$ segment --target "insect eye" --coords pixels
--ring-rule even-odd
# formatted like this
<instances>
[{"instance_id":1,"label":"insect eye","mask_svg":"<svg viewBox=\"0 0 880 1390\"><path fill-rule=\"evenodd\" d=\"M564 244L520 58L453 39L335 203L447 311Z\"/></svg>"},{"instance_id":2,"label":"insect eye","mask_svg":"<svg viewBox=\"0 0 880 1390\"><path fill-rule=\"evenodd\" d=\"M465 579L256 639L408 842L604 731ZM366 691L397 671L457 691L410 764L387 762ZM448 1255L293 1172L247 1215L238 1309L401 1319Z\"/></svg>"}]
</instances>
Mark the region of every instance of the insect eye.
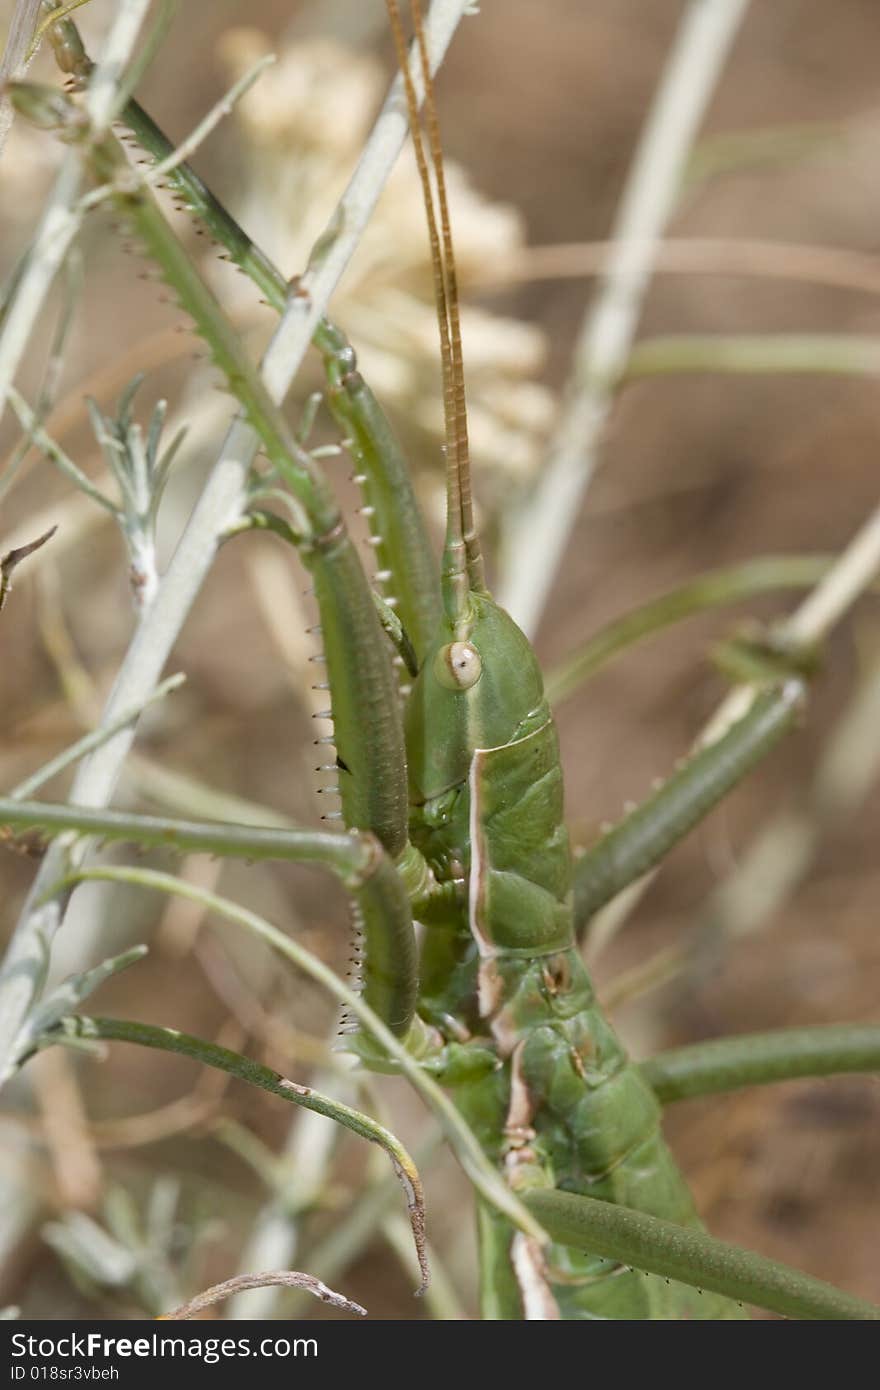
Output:
<instances>
[{"instance_id":1,"label":"insect eye","mask_svg":"<svg viewBox=\"0 0 880 1390\"><path fill-rule=\"evenodd\" d=\"M470 689L479 679L482 672L482 661L476 648L467 642L454 642L442 648L438 653L434 662L434 672L439 682L447 688L458 690Z\"/></svg>"}]
</instances>

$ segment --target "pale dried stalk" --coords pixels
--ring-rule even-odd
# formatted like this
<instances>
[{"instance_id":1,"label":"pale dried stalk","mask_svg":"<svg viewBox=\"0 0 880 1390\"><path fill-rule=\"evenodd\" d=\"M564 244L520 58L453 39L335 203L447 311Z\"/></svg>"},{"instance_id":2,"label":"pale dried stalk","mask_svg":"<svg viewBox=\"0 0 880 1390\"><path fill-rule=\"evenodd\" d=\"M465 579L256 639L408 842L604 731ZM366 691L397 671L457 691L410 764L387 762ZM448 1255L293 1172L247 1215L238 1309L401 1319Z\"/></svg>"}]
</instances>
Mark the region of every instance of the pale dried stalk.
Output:
<instances>
[{"instance_id":1,"label":"pale dried stalk","mask_svg":"<svg viewBox=\"0 0 880 1390\"><path fill-rule=\"evenodd\" d=\"M540 483L508 524L503 543L499 600L529 636L535 631L586 490L596 467L600 437L612 405L614 390L631 350L644 297L653 273L655 247L676 205L685 164L723 65L748 7L748 0L690 0L640 140L611 234L612 251L596 298L584 322L575 352L573 369L548 465L542 472Z\"/></svg>"}]
</instances>

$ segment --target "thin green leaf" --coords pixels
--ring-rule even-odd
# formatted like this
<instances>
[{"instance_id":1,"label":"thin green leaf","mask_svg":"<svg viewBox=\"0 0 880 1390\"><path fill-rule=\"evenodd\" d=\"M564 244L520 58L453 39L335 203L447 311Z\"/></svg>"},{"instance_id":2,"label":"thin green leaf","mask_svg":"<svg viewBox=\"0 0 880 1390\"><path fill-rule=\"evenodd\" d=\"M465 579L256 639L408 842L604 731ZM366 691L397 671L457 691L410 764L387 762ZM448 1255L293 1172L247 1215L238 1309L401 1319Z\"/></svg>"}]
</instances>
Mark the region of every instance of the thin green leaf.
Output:
<instances>
[{"instance_id":1,"label":"thin green leaf","mask_svg":"<svg viewBox=\"0 0 880 1390\"><path fill-rule=\"evenodd\" d=\"M880 1320L880 1308L777 1261L716 1239L697 1229L691 1229L611 1203L568 1192L541 1189L522 1194L526 1205L554 1241L701 1289L706 1289L795 1319Z\"/></svg>"}]
</instances>

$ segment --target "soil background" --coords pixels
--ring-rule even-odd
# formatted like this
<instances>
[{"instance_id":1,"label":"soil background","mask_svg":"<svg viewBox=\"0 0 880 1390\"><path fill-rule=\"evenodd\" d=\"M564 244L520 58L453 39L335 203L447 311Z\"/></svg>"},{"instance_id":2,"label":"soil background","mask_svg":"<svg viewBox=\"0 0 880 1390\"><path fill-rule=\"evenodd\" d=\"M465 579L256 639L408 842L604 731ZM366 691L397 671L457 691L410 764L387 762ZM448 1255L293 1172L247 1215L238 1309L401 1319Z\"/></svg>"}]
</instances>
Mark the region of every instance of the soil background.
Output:
<instances>
[{"instance_id":1,"label":"soil background","mask_svg":"<svg viewBox=\"0 0 880 1390\"><path fill-rule=\"evenodd\" d=\"M876 381L869 376L692 374L640 381L621 391L603 444L602 465L579 518L536 646L548 667L615 614L702 570L763 554L836 551L878 501L880 434ZM118 1046L103 1063L65 1064L14 1096L4 1161L11 1201L30 1214L7 1240L2 1296L35 1317L133 1316L139 1306L129 1292L75 1288L38 1235L45 1222L79 1210L106 1219L107 1194L126 1190L142 1213L159 1176L180 1184L179 1225L170 1252L187 1293L230 1274L267 1191L265 1156L284 1145L288 1118L270 1098L202 1088L178 1130L168 1104L193 1096L194 1067ZM530 244L586 242L606 237L636 138L683 8L676 0L487 0L457 36L438 87L446 149L482 191L522 210ZM685 191L670 232L677 237L752 238L880 253L880 188L878 184L880 12L872 0L754 0L708 113L703 133L716 165ZM880 1301L877 1248L880 1091L873 1077L795 1083L672 1107L666 1129L711 1230ZM853 815L825 827L805 877L758 931L726 947L696 979L654 991L614 1012L635 1055L687 1041L778 1026L876 1019L880 984L878 791ZM255 603L240 547L224 549L168 667L187 671L186 690L145 728L143 749L154 762L314 823L308 720ZM23 573L2 620L0 763L5 787L76 737L106 694L133 624L120 545L111 525L102 523ZM688 622L636 648L559 709L569 817L582 844L677 761L726 690L707 650L735 626L737 610ZM118 943L151 939L150 959L101 992L95 1012L126 1014L229 1040L303 1079L309 1046L283 1029L322 1038L331 1020L327 1005L246 946L154 902L118 895L100 913L119 916ZM711 896L773 814L803 809L825 743L879 649L876 601L868 597L828 644L802 728L675 852L628 925L596 964L599 991L704 920ZM85 287L59 393L63 444L88 472L100 467L80 402L87 391L108 411L121 388L113 364L149 347L144 399L182 399L189 362L161 354L173 318L120 252L110 224L99 223L84 238ZM327 32L393 61L379 3L189 2L143 85L143 103L179 137L224 90L217 41L232 24L259 26L273 43ZM808 282L715 275L659 275L647 299L639 333L878 333L880 299L874 294ZM287 922L334 964L346 956L343 904L318 873L238 866L223 870L222 891ZM545 383L561 389L592 283L559 279L470 294L484 305L542 326L549 338ZM474 1300L465 1188L451 1163L428 1166L429 1229L471 1314ZM409 1276L377 1237L340 1276L337 1285L380 1317L418 1317ZM3 184L3 271L29 237L54 160L29 135ZM71 501L70 485L35 457L2 507L2 535ZM306 1247L354 1209L365 1159L348 1139L308 1221ZM234 130L201 151L197 167L235 205L239 150ZM3 930L10 930L35 869L33 858L9 850L0 857ZM381 1083L382 1102L408 1142L418 1146L426 1118L398 1082ZM148 1144L131 1128L114 1144L119 1119L159 1114ZM788 610L791 596L751 603L748 614L765 619ZM97 36L105 7L97 0L82 13L83 30ZM4 458L17 441L8 419L0 442ZM256 1134L268 1148L255 1156L242 1135ZM45 1115L62 1125L46 1140ZM333 1316L311 1304L300 1315ZM185 515L186 486L173 503Z\"/></svg>"}]
</instances>

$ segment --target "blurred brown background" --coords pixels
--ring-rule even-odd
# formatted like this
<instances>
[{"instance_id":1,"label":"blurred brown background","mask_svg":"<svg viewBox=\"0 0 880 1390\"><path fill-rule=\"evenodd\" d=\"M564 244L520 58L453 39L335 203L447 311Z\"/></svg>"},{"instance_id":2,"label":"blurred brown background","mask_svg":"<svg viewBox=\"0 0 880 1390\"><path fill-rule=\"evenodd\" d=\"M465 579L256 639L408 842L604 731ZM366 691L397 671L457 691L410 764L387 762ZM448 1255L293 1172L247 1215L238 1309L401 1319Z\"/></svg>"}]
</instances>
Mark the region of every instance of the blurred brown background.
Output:
<instances>
[{"instance_id":1,"label":"blurred brown background","mask_svg":"<svg viewBox=\"0 0 880 1390\"><path fill-rule=\"evenodd\" d=\"M879 422L871 377L690 375L639 382L621 392L603 448L603 466L587 498L537 644L548 666L616 613L703 569L765 553L837 550L877 502ZM9 1180L1 1296L34 1317L129 1316L171 1293L169 1270L77 1288L39 1236L44 1223L80 1210L107 1225L106 1200L156 1214L171 1181L180 1191L164 1253L185 1294L231 1274L277 1175L267 1160L285 1141L289 1119L279 1104L232 1084L221 1094L185 1063L117 1046L103 1063L40 1060L32 1095L14 1095L2 1161ZM529 245L594 241L606 235L638 131L683 8L678 0L484 0L481 15L462 24L438 86L446 150L484 195L520 209ZM677 237L756 238L877 252L880 12L869 0L755 0L709 112L696 165L670 232ZM880 1300L876 1236L880 1095L873 1077L793 1084L674 1108L667 1127L711 1230ZM284 616L285 586L306 584L264 537L229 544L199 600L168 669L187 671L186 689L145 722L141 763L123 792L130 804L157 806L156 765L311 822L317 815L307 706L297 688L300 615ZM824 828L804 878L751 936L729 946L698 979L652 991L614 1014L635 1052L714 1035L790 1025L876 1018L880 957L876 928L878 792L852 815ZM122 548L115 529L34 456L0 501L3 541L36 518L60 519L59 539L23 572L0 626L0 759L7 788L94 721L133 627ZM331 1026L333 1009L249 945L154 899L104 891L84 898L68 932L101 929L112 947L149 939L151 958L102 992L95 1007L220 1038L303 1079ZM174 317L102 214L83 237L83 284L51 427L81 466L96 476L102 467L81 404L88 392L108 411L136 369L148 371L139 409L164 395L183 419L190 407L203 411L169 495L162 533L167 552L225 429L226 398L207 408L204 369L181 350ZM632 652L559 709L570 817L582 844L678 759L725 690L705 653L736 621L729 613L692 621ZM803 728L674 854L657 883L596 967L600 990L697 923L771 815L802 809L828 738L878 652L876 609L869 598L831 640ZM186 133L229 83L229 29L247 23L279 48L332 38L392 69L380 0L214 2L184 5L140 95L172 138ZM640 333L878 332L880 302L874 293L745 276L659 275L647 301ZM316 952L339 965L347 952L343 904L318 873L197 863L185 867L296 931ZM472 274L467 296L483 309L538 326L548 348L535 380L557 392L592 284L567 278L483 289ZM49 136L17 130L0 171L4 274L28 240L58 152ZM197 167L249 226L265 154L242 121L231 119L198 155ZM415 1317L410 1278L378 1234L365 1242L335 1282L379 1317ZM429 1229L472 1313L471 1252L457 1171L436 1160L427 1169ZM347 1138L303 1221L295 1265L311 1270L309 1250L356 1209L366 1159ZM34 870L32 859L8 850L0 859L4 930L11 928ZM378 1087L393 1124L417 1147L426 1117L398 1082ZM49 338L44 329L22 376L22 390L36 390ZM93 49L108 9L96 0L80 16ZM425 433L398 403L395 420L403 436L425 448ZM330 158L303 136L312 187ZM258 343L269 321L235 301ZM749 605L758 617L787 611L783 598ZM19 438L7 416L0 445L6 458ZM346 326L359 347L353 289ZM295 1192L303 1173L285 1173L280 1188ZM34 73L56 80L44 57Z\"/></svg>"}]
</instances>

